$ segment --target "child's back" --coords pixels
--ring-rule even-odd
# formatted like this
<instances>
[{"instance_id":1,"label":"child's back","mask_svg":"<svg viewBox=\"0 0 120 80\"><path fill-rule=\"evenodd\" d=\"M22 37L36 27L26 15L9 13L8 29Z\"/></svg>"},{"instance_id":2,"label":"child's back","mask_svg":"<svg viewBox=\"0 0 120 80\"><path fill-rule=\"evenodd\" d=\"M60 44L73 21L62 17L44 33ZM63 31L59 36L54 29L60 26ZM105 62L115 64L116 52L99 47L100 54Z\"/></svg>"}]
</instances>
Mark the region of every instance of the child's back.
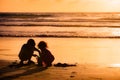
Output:
<instances>
[{"instance_id":1,"label":"child's back","mask_svg":"<svg viewBox=\"0 0 120 80\"><path fill-rule=\"evenodd\" d=\"M24 44L21 49L20 53L19 54L19 58L24 61L30 59L33 54L34 50L34 47L27 45L29 44Z\"/></svg>"},{"instance_id":2,"label":"child's back","mask_svg":"<svg viewBox=\"0 0 120 80\"><path fill-rule=\"evenodd\" d=\"M51 66L53 61L54 61L55 58L54 57L48 49L43 49L45 50L41 50L42 54L42 58L45 63L49 66Z\"/></svg>"}]
</instances>

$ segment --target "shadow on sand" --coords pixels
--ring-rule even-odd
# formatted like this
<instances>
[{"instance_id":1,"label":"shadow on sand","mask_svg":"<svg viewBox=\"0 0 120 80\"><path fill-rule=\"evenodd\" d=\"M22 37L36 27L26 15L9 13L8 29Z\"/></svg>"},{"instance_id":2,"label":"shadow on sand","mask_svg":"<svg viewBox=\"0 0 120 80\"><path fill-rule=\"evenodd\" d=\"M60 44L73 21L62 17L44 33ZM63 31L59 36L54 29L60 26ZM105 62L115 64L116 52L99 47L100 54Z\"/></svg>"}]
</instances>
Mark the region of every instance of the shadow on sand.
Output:
<instances>
[{"instance_id":1,"label":"shadow on sand","mask_svg":"<svg viewBox=\"0 0 120 80\"><path fill-rule=\"evenodd\" d=\"M12 80L20 77L21 76L32 75L32 74L40 72L46 70L47 68L36 66L35 64L33 65L32 63L32 65L20 67L21 68L11 68L7 66L1 67L0 69L0 73L1 77L0 75L0 80Z\"/></svg>"}]
</instances>

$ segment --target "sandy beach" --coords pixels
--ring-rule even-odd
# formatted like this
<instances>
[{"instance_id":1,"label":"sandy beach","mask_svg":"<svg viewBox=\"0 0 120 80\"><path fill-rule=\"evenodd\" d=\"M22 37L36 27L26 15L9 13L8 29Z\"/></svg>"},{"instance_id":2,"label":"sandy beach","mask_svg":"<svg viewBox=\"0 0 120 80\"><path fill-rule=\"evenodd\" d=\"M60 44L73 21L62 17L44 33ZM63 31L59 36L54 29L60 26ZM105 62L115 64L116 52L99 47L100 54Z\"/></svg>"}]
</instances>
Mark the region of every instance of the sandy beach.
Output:
<instances>
[{"instance_id":1,"label":"sandy beach","mask_svg":"<svg viewBox=\"0 0 120 80\"><path fill-rule=\"evenodd\" d=\"M0 80L120 80L120 0L1 0L0 3ZM20 63L19 57L19 53L25 61L24 57L30 60L30 57L32 56L33 50L35 54L31 59L32 61L28 61L31 65L26 65L22 66L20 65L16 67L10 64ZM38 60L38 63L44 60L44 64L48 62L50 67L41 67L37 65L37 61L35 55L38 55L42 58ZM40 41L45 41L48 45L48 50L38 45ZM33 46L25 45L27 49L22 46L27 43L28 39L34 39L36 43L29 43ZM74 65L76 66L54 66L58 63ZM54 62L50 55L50 51L55 58ZM45 54L49 56L43 57L40 53ZM30 63L33 61L35 64ZM23 49L25 50L21 50L21 46ZM52 60L53 62L51 67L51 64ZM36 51L36 53L34 50L38 50ZM24 54L26 55L21 55Z\"/></svg>"},{"instance_id":2,"label":"sandy beach","mask_svg":"<svg viewBox=\"0 0 120 80\"><path fill-rule=\"evenodd\" d=\"M6 38L0 38L0 43L1 41L0 48L0 80L120 80L120 74L119 55L119 39L100 39L72 38L34 38L37 44L39 41L44 40L47 42L48 42L49 49L52 51L54 56L55 56L55 60L53 63L53 66L46 69L46 68L39 67L35 65L25 66L18 68L11 68L7 66L9 65L16 60L20 60L18 58L18 54L21 47L23 43L24 43L30 38L8 38L4 37ZM64 67L55 67L54 64L58 63L59 62L71 64L75 64L78 66ZM62 44L67 44L65 45L60 45ZM112 65L110 64L115 64L117 65ZM69 56L70 57L65 57L65 56ZM54 43L55 41L56 43L56 44Z\"/></svg>"},{"instance_id":3,"label":"sandy beach","mask_svg":"<svg viewBox=\"0 0 120 80\"><path fill-rule=\"evenodd\" d=\"M6 61L1 61L0 63L2 63L0 69L0 80L120 80L120 68L118 67L114 68L116 67L110 67L97 65L91 64L77 64L77 66L69 67L57 67L53 66L48 68L45 68L39 67L35 65L25 66L18 68L11 68L7 66L11 63Z\"/></svg>"}]
</instances>

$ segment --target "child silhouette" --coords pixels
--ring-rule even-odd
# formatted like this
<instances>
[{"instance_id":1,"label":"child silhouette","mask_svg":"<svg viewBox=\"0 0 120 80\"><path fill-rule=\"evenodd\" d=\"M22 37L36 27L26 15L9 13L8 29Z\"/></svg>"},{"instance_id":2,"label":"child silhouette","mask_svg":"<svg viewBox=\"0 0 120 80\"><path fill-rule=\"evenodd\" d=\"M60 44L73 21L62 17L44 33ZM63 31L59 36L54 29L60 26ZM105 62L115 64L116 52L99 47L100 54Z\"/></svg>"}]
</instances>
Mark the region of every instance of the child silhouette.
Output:
<instances>
[{"instance_id":1,"label":"child silhouette","mask_svg":"<svg viewBox=\"0 0 120 80\"><path fill-rule=\"evenodd\" d=\"M26 62L27 60L27 64L35 63L32 61L31 60L32 55L33 56L37 56L33 54L35 52L33 51L38 51L40 55L40 51L39 50L35 48L35 41L33 39L29 39L25 45L24 43L20 51L18 56L19 56L20 61L20 65L23 65L25 60Z\"/></svg>"},{"instance_id":2,"label":"child silhouette","mask_svg":"<svg viewBox=\"0 0 120 80\"><path fill-rule=\"evenodd\" d=\"M40 55L39 53L40 57L38 59L38 65L46 67L48 67L52 66L52 63L54 60L55 59L51 52L47 49L47 43L44 41L40 41L42 42L39 42L38 46L41 51Z\"/></svg>"}]
</instances>

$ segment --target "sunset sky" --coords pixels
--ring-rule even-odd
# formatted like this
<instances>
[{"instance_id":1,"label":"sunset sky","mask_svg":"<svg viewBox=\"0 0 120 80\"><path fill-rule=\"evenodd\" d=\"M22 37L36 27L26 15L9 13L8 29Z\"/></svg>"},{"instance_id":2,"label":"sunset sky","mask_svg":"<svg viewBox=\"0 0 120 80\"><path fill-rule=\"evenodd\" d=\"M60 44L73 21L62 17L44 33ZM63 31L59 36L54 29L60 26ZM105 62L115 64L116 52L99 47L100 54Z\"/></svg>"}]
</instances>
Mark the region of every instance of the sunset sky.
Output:
<instances>
[{"instance_id":1,"label":"sunset sky","mask_svg":"<svg viewBox=\"0 0 120 80\"><path fill-rule=\"evenodd\" d=\"M120 10L120 0L0 0L0 12L119 12Z\"/></svg>"}]
</instances>

